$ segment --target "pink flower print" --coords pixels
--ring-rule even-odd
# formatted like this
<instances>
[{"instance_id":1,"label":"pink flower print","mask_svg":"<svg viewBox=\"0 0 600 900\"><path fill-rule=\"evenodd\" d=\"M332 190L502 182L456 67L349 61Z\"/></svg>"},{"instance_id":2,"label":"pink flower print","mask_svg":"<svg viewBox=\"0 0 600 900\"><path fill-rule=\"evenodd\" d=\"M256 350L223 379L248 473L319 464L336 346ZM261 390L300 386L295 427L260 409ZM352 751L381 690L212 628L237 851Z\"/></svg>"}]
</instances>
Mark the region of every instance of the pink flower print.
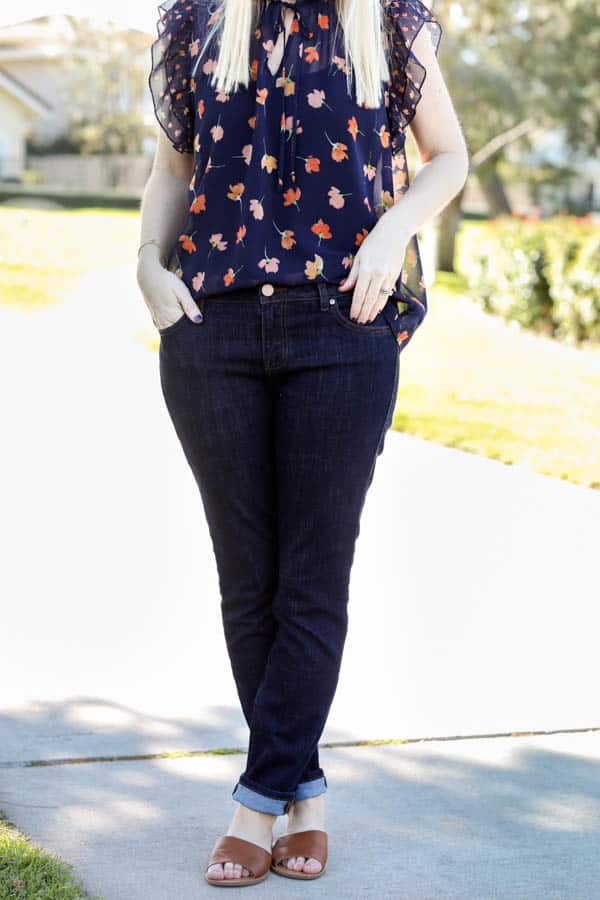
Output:
<instances>
[{"instance_id":1,"label":"pink flower print","mask_svg":"<svg viewBox=\"0 0 600 900\"><path fill-rule=\"evenodd\" d=\"M216 101L222 103L227 102L230 100L230 96L228 93L222 92L218 92L215 96Z\"/></svg>"},{"instance_id":2,"label":"pink flower print","mask_svg":"<svg viewBox=\"0 0 600 900\"><path fill-rule=\"evenodd\" d=\"M199 272L192 278L192 286L194 291L198 291L202 290L205 278L205 272Z\"/></svg>"},{"instance_id":3,"label":"pink flower print","mask_svg":"<svg viewBox=\"0 0 600 900\"><path fill-rule=\"evenodd\" d=\"M325 100L325 91L321 89L315 89L308 94L307 95L307 99L308 103L312 108L319 109L325 106L329 109L333 111L331 106L328 105Z\"/></svg>"},{"instance_id":4,"label":"pink flower print","mask_svg":"<svg viewBox=\"0 0 600 900\"><path fill-rule=\"evenodd\" d=\"M343 72L344 74L348 74L349 70L346 64L345 58L337 56L333 56L333 61L339 71Z\"/></svg>"},{"instance_id":5,"label":"pink flower print","mask_svg":"<svg viewBox=\"0 0 600 900\"><path fill-rule=\"evenodd\" d=\"M336 186L332 186L328 193L329 198L329 202L332 207L336 209L342 209L345 204L345 196L351 196L351 193L342 193Z\"/></svg>"},{"instance_id":6,"label":"pink flower print","mask_svg":"<svg viewBox=\"0 0 600 900\"><path fill-rule=\"evenodd\" d=\"M211 127L210 132L215 143L219 141L223 138L224 132L223 128L219 123L218 125L219 119L217 124Z\"/></svg>"},{"instance_id":7,"label":"pink flower print","mask_svg":"<svg viewBox=\"0 0 600 900\"><path fill-rule=\"evenodd\" d=\"M376 176L376 167L371 164L372 163L368 163L363 165L363 171L365 176L369 181L373 181Z\"/></svg>"},{"instance_id":8,"label":"pink flower print","mask_svg":"<svg viewBox=\"0 0 600 900\"><path fill-rule=\"evenodd\" d=\"M258 262L258 267L263 269L267 273L277 273L279 270L280 260L274 257L270 258L268 255L265 246L265 257Z\"/></svg>"},{"instance_id":9,"label":"pink flower print","mask_svg":"<svg viewBox=\"0 0 600 900\"><path fill-rule=\"evenodd\" d=\"M217 59L209 59L202 65L202 70L204 74L211 74L216 67L217 63Z\"/></svg>"},{"instance_id":10,"label":"pink flower print","mask_svg":"<svg viewBox=\"0 0 600 900\"><path fill-rule=\"evenodd\" d=\"M345 269L349 269L352 267L354 258L353 254L350 254L350 255L343 258L342 263L342 264Z\"/></svg>"},{"instance_id":11,"label":"pink flower print","mask_svg":"<svg viewBox=\"0 0 600 900\"><path fill-rule=\"evenodd\" d=\"M218 251L223 251L227 249L228 242L222 240L222 233L216 233L211 235L209 239L209 243L211 244L211 249L209 250L208 257L214 248L220 250Z\"/></svg>"},{"instance_id":12,"label":"pink flower print","mask_svg":"<svg viewBox=\"0 0 600 900\"><path fill-rule=\"evenodd\" d=\"M246 144L242 149L242 156L247 166L249 166L251 162L252 154L253 149L252 144Z\"/></svg>"},{"instance_id":13,"label":"pink flower print","mask_svg":"<svg viewBox=\"0 0 600 900\"><path fill-rule=\"evenodd\" d=\"M261 221L264 217L264 210L263 206L262 201L254 198L249 201L249 207L255 219Z\"/></svg>"}]
</instances>

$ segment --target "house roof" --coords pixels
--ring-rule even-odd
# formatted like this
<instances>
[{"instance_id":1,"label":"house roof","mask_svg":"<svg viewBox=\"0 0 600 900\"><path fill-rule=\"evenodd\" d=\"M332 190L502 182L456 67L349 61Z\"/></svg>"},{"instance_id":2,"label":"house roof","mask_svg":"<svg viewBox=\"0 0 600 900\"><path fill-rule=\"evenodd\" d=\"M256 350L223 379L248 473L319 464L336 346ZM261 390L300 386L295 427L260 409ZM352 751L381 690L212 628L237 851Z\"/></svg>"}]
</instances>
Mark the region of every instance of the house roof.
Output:
<instances>
[{"instance_id":1,"label":"house roof","mask_svg":"<svg viewBox=\"0 0 600 900\"><path fill-rule=\"evenodd\" d=\"M12 75L0 66L0 90L4 91L31 111L39 115L45 115L53 108L49 103Z\"/></svg>"}]
</instances>

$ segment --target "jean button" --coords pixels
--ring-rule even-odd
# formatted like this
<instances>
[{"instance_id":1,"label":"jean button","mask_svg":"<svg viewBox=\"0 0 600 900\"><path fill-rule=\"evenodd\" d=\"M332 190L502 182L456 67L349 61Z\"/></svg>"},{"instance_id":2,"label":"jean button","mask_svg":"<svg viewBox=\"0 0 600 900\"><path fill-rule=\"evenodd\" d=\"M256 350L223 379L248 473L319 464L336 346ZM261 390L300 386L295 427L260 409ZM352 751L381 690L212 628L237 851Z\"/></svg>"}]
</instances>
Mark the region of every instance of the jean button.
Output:
<instances>
[{"instance_id":1,"label":"jean button","mask_svg":"<svg viewBox=\"0 0 600 900\"><path fill-rule=\"evenodd\" d=\"M270 283L266 283L262 285L261 290L262 294L266 296L271 296L274 292L274 286Z\"/></svg>"}]
</instances>

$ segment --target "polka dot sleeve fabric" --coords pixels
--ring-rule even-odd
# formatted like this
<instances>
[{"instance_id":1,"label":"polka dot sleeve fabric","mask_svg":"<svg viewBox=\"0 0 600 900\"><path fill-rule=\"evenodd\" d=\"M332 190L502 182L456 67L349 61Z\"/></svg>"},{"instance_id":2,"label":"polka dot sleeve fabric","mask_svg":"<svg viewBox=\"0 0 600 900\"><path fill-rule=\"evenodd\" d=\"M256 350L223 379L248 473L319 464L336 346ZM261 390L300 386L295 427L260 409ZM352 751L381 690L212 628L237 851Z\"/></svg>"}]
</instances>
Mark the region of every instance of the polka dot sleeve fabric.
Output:
<instances>
[{"instance_id":1,"label":"polka dot sleeve fabric","mask_svg":"<svg viewBox=\"0 0 600 900\"><path fill-rule=\"evenodd\" d=\"M411 48L422 27L427 29L434 50L437 54L442 34L441 23L426 5L418 0L388 0L387 9L390 26L389 30L391 83L389 93L389 112L392 149L394 153L401 149L404 144L406 129L415 115L417 106L422 96L421 90L426 77L426 69L419 61Z\"/></svg>"},{"instance_id":2,"label":"polka dot sleeve fabric","mask_svg":"<svg viewBox=\"0 0 600 900\"><path fill-rule=\"evenodd\" d=\"M193 81L190 74L193 62L195 21L197 9L195 0L165 0L158 5L159 17L157 24L158 37L151 46L151 68L148 81L157 119L176 150L182 153L192 153L194 141L194 106Z\"/></svg>"}]
</instances>

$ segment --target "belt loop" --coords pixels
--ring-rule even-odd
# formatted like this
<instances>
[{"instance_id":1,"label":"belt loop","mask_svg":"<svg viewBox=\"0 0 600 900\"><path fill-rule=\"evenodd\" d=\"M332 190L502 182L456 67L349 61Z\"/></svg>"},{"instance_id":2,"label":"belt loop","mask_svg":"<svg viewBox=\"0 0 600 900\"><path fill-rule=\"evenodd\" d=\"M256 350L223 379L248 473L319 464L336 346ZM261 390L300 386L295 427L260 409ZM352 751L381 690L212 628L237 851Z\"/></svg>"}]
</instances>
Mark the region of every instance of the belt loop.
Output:
<instances>
[{"instance_id":1,"label":"belt loop","mask_svg":"<svg viewBox=\"0 0 600 900\"><path fill-rule=\"evenodd\" d=\"M329 309L330 305L330 296L328 288L326 282L319 281L317 285L318 287L320 302L320 309L323 310Z\"/></svg>"}]
</instances>

